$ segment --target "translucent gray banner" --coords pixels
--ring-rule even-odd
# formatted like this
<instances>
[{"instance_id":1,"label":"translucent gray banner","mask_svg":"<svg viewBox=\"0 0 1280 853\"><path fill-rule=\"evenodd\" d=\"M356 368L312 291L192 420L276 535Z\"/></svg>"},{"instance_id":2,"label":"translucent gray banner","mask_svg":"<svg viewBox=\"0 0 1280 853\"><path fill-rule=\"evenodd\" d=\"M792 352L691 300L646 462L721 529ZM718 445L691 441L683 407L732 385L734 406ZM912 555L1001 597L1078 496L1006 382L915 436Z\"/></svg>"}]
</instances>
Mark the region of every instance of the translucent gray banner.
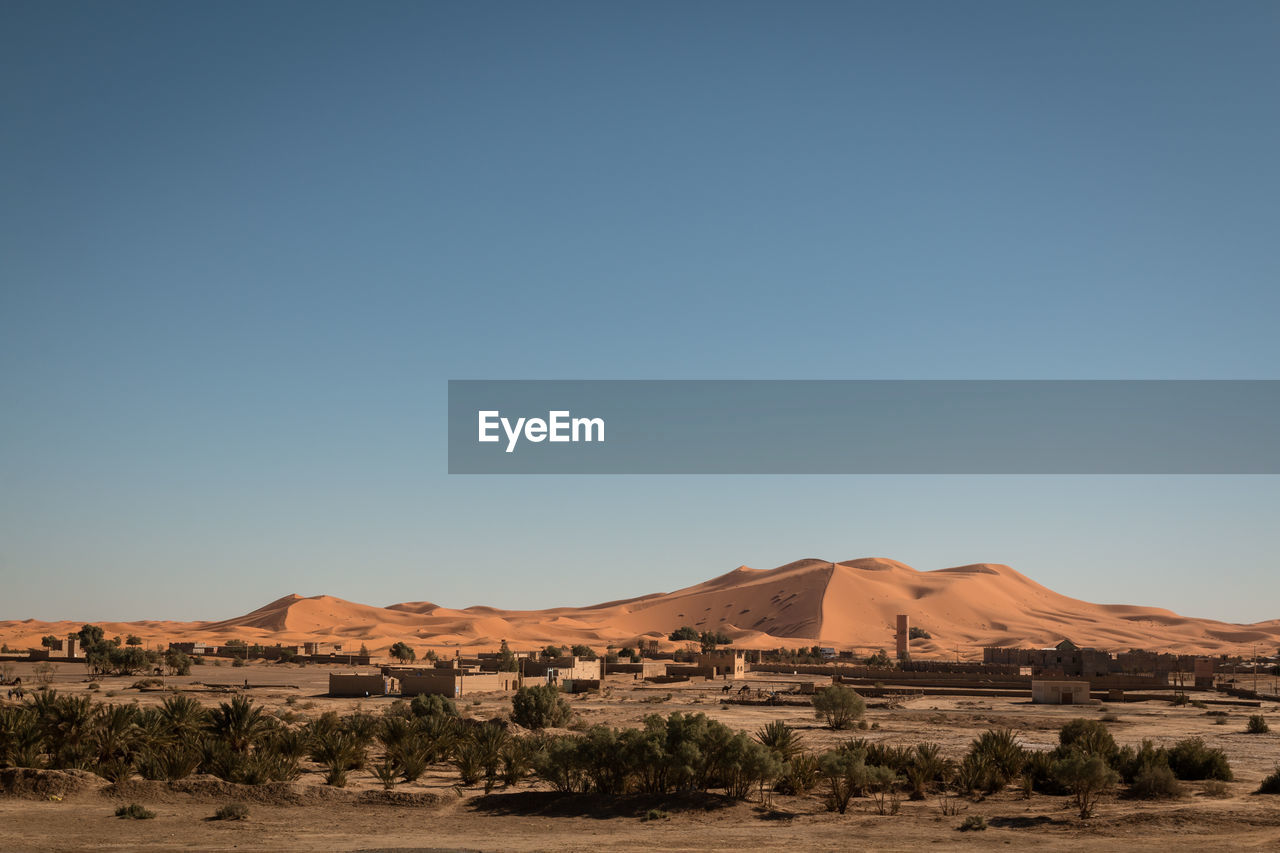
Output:
<instances>
[{"instance_id":1,"label":"translucent gray banner","mask_svg":"<svg viewBox=\"0 0 1280 853\"><path fill-rule=\"evenodd\" d=\"M455 380L449 382L448 441L450 474L1280 474L1280 380L1180 381L1039 381L853 380L845 381Z\"/></svg>"}]
</instances>

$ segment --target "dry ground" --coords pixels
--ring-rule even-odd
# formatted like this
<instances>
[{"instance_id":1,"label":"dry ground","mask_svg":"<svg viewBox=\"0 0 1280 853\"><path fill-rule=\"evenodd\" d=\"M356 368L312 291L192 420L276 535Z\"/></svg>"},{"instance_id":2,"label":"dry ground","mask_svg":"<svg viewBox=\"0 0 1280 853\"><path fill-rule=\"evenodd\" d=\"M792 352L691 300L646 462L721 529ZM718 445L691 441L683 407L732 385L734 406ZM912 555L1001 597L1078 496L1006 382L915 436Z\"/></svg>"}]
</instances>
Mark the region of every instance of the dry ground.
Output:
<instances>
[{"instance_id":1,"label":"dry ground","mask_svg":"<svg viewBox=\"0 0 1280 853\"><path fill-rule=\"evenodd\" d=\"M856 735L905 745L931 739L957 758L986 727L1011 726L1030 747L1053 746L1059 725L1075 716L1117 718L1107 725L1122 745L1148 738L1167 743L1193 734L1226 751L1237 777L1223 797L1207 796L1199 783L1188 783L1189 795L1176 801L1149 803L1107 798L1090 821L1079 821L1066 798L1035 795L1029 801L1012 791L980 801L963 801L960 816L942 816L936 800L903 803L899 815L877 816L868 800L855 800L846 816L826 812L819 797L773 797L770 808L757 803L726 803L720 798L561 798L534 782L485 798L480 789L455 790L456 777L443 768L397 791L434 793L438 802L411 807L353 802L362 793L380 789L368 774L354 774L348 792L321 791L320 773L306 772L298 784L306 804L250 803L250 819L241 823L206 820L231 797L226 786L208 782L204 793L177 793L157 784L137 785L123 798L101 782L60 800L0 795L0 851L99 850L582 850L647 848L652 850L843 849L857 845L883 850L1035 847L1047 850L1280 849L1280 798L1251 794L1280 760L1280 734L1246 735L1243 728L1250 709L1230 708L1225 726L1203 709L1152 702L1060 709L1004 699L923 697L895 709L872 706L867 718L876 727ZM722 706L720 684L643 685L626 676L612 676L604 693L570 700L585 722L636 726L649 712L702 711L736 728L753 731L774 718L801 728L809 749L826 749L845 737L819 727L805 707ZM325 698L329 666L259 665L194 667L192 677L166 679L166 683L214 705L228 695L199 686L211 682L241 688L248 678L251 697L285 716L312 717L327 710L379 712L392 698L346 700ZM135 690L132 679L99 679L96 695L101 701L159 703L166 692ZM488 694L459 701L463 713L482 718L507 715L510 697ZM62 664L54 687L80 692L91 688L82 666ZM153 821L128 821L113 817L120 802L142 802L158 814ZM982 815L991 827L983 832L958 832L958 824L968 814ZM748 679L751 685L785 687L806 677L772 676ZM1280 732L1280 705L1262 708ZM649 809L660 808L668 817L645 821ZM20 665L19 674L30 683L29 665Z\"/></svg>"}]
</instances>

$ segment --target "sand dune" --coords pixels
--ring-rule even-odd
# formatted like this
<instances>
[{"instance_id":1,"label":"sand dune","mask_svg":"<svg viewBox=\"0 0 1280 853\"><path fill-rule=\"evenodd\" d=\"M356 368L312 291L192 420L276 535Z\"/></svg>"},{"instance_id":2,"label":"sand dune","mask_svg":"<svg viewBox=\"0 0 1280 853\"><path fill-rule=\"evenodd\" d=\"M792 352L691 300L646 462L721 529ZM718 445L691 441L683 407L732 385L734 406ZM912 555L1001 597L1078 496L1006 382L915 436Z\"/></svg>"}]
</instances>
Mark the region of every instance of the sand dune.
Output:
<instances>
[{"instance_id":1,"label":"sand dune","mask_svg":"<svg viewBox=\"0 0 1280 853\"><path fill-rule=\"evenodd\" d=\"M933 638L912 642L916 656L961 654L972 659L984 645L1043 646L1067 637L1080 644L1115 650L1134 648L1188 652L1249 651L1253 643L1275 647L1280 641L1280 620L1240 625L1182 616L1167 610L1137 606L1094 604L1057 594L1003 564L977 564L922 572L892 560L871 558L837 563L807 558L768 571L742 567L685 589L585 607L531 611L499 610L485 605L453 610L423 600L377 608L328 596L285 596L240 617L214 622L166 622L100 623L109 636L135 634L152 644L181 638L224 642L234 637L253 643L332 641L357 650L362 643L377 652L402 639L418 646L462 645L479 649L495 647L503 637L517 648L551 644L626 645L645 639L665 639L668 633L683 625L727 633L740 646L757 648L819 644L865 649L892 648L895 614L904 613ZM62 636L79 628L80 622L0 621L0 639L12 648L37 647L45 634Z\"/></svg>"}]
</instances>

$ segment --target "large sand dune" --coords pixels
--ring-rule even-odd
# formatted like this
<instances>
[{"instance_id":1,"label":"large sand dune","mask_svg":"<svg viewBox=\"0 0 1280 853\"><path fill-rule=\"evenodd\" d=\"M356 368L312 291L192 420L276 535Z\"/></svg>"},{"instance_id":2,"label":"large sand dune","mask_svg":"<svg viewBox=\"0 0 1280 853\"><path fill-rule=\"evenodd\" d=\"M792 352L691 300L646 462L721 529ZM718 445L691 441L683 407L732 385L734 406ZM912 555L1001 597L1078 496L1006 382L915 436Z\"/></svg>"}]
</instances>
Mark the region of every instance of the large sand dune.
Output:
<instances>
[{"instance_id":1,"label":"large sand dune","mask_svg":"<svg viewBox=\"0 0 1280 853\"><path fill-rule=\"evenodd\" d=\"M1043 646L1067 637L1079 644L1115 650L1134 648L1187 652L1249 651L1255 643L1272 650L1280 641L1280 620L1243 625L1186 617L1159 608L1094 604L1057 594L1005 565L979 564L922 572L892 560L873 558L835 563L809 558L766 571L742 567L697 585L672 592L584 607L528 611L501 610L480 606L452 610L426 601L375 607L326 596L285 596L243 616L218 622L163 622L101 623L109 635L137 634L150 644L183 638L224 642L232 637L260 643L318 641L340 642L352 650L363 644L377 652L402 639L416 646L495 648L503 638L517 648L549 644L625 645L647 638L661 639L682 625L728 633L739 646L759 648L818 644L869 649L892 646L895 614L904 613L933 639L912 641L916 656L975 656L983 645ZM45 634L62 636L79 629L80 622L0 621L0 640L15 648L37 647Z\"/></svg>"}]
</instances>

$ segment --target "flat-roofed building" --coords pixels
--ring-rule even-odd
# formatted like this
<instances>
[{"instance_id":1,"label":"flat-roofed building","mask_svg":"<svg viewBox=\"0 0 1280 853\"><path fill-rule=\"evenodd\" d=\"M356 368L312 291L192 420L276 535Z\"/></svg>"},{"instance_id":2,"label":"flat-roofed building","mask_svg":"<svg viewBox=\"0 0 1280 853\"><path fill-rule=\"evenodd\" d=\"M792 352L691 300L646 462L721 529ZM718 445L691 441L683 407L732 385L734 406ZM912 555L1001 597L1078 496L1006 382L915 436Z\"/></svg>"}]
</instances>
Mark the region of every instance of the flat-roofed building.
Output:
<instances>
[{"instance_id":1,"label":"flat-roofed building","mask_svg":"<svg viewBox=\"0 0 1280 853\"><path fill-rule=\"evenodd\" d=\"M387 694L387 685L386 680L380 673L366 674L352 673L346 674L330 673L329 678L329 697L356 697L382 695Z\"/></svg>"},{"instance_id":2,"label":"flat-roofed building","mask_svg":"<svg viewBox=\"0 0 1280 853\"><path fill-rule=\"evenodd\" d=\"M1032 702L1038 704L1048 704L1069 705L1090 704L1090 683L1086 681L1070 680L1032 680Z\"/></svg>"}]
</instances>

